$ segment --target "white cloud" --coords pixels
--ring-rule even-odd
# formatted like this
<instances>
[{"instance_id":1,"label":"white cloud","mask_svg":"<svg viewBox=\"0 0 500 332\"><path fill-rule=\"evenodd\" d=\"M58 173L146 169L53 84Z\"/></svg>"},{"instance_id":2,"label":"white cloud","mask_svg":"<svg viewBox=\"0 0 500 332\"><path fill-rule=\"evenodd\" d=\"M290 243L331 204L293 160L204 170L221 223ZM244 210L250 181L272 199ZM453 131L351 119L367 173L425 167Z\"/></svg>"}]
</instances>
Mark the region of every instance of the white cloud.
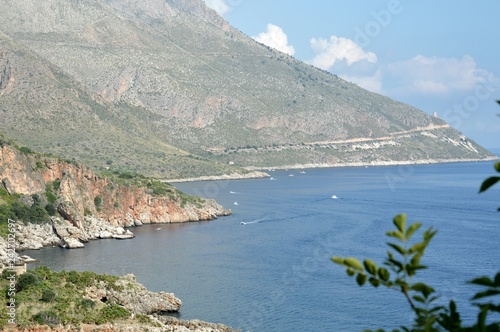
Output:
<instances>
[{"instance_id":1,"label":"white cloud","mask_svg":"<svg viewBox=\"0 0 500 332\"><path fill-rule=\"evenodd\" d=\"M224 16L227 12L229 12L231 8L225 1L226 0L204 0L205 4L210 8L216 11L220 16Z\"/></svg>"},{"instance_id":2,"label":"white cloud","mask_svg":"<svg viewBox=\"0 0 500 332\"><path fill-rule=\"evenodd\" d=\"M316 54L312 60L308 61L311 64L317 67L325 70L329 70L334 66L337 61L346 61L349 66L361 60L365 60L371 63L377 63L377 56L372 52L366 52L352 40L343 37L331 36L328 40L323 38L318 39L314 38L310 39L310 46Z\"/></svg>"},{"instance_id":3,"label":"white cloud","mask_svg":"<svg viewBox=\"0 0 500 332\"><path fill-rule=\"evenodd\" d=\"M388 64L384 70L387 79L397 86L394 90L404 93L414 93L442 95L458 92L465 92L472 91L478 84L491 82L491 74L485 70L478 68L474 59L470 56L466 55L461 58L457 58L453 57L449 58L432 56L434 57L428 57L419 55L407 60Z\"/></svg>"},{"instance_id":4,"label":"white cloud","mask_svg":"<svg viewBox=\"0 0 500 332\"><path fill-rule=\"evenodd\" d=\"M292 45L288 45L288 40L287 36L282 29L278 26L271 24L267 24L267 31L261 33L257 36L251 37L255 40L282 52L290 55L294 55L295 51L294 47Z\"/></svg>"},{"instance_id":5,"label":"white cloud","mask_svg":"<svg viewBox=\"0 0 500 332\"><path fill-rule=\"evenodd\" d=\"M344 51L350 56L341 57L338 52L329 57L324 54L325 59L322 63L322 58L315 57L316 63L311 63L323 69L327 68L332 72L349 81L355 83L368 90L390 96L398 99L405 96L448 96L455 94L471 93L479 86L485 86L488 91L499 90L500 84L500 79L489 72L478 67L474 59L470 56L466 55L460 58L452 57L440 57L434 56L430 57L419 55L407 60L386 64L371 63L367 56L362 49L357 49L351 53L347 52L348 47L343 47ZM351 42L341 41L336 43L349 45ZM345 60L338 63L334 66L336 61ZM331 45L335 43L327 43Z\"/></svg>"}]
</instances>

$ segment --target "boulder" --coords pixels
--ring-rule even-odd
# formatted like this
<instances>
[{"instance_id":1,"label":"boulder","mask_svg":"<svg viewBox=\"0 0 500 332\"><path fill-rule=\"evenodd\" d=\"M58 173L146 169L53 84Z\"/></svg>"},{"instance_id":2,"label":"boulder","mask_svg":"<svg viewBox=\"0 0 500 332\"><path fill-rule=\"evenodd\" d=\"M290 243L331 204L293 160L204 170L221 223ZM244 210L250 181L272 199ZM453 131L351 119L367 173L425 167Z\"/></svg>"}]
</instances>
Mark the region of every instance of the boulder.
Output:
<instances>
[{"instance_id":1,"label":"boulder","mask_svg":"<svg viewBox=\"0 0 500 332\"><path fill-rule=\"evenodd\" d=\"M115 282L115 286L124 286L122 287L114 287L108 290L107 297L110 303L118 304L137 314L150 314L155 313L178 312L182 304L181 300L175 297L175 295L171 293L161 292L158 293L150 291L141 284L137 283L133 275L129 274Z\"/></svg>"},{"instance_id":2,"label":"boulder","mask_svg":"<svg viewBox=\"0 0 500 332\"><path fill-rule=\"evenodd\" d=\"M60 246L64 248L71 249L80 248L84 248L84 244L79 241L78 239L70 237L66 237L61 239L61 243Z\"/></svg>"}]
</instances>

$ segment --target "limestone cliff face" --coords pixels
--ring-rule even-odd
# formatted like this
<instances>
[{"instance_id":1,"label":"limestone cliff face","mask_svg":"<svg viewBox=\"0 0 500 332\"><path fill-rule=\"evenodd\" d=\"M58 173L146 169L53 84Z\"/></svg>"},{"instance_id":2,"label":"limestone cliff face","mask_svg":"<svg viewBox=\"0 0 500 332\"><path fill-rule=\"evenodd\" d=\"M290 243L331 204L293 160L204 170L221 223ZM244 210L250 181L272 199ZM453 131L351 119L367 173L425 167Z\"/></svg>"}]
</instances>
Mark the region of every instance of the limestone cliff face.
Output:
<instances>
[{"instance_id":1,"label":"limestone cliff face","mask_svg":"<svg viewBox=\"0 0 500 332\"><path fill-rule=\"evenodd\" d=\"M171 187L164 196L154 194L150 188L117 183L110 179L97 176L93 171L85 167L68 163L54 158L44 157L34 154L24 154L8 145L3 145L0 149L0 184L11 194L33 195L45 193L47 186L54 188L54 193L58 198L55 204L58 211L62 217L81 229L85 215L93 215L106 220L114 226L131 226L143 223L163 223L208 220L213 219L220 215L226 215L231 213L213 200L190 200L188 196L181 197L175 188Z\"/></svg>"}]
</instances>

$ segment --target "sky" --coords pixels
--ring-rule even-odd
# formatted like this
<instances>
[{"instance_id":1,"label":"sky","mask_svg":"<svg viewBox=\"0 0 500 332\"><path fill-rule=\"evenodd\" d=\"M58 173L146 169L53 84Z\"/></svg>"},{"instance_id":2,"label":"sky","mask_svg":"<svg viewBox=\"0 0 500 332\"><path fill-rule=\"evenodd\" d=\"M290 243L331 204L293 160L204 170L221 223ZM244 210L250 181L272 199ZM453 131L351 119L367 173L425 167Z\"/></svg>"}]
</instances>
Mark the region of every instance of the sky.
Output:
<instances>
[{"instance_id":1,"label":"sky","mask_svg":"<svg viewBox=\"0 0 500 332\"><path fill-rule=\"evenodd\" d=\"M500 106L496 102L500 97L500 26L497 22L500 14L500 0L469 1L461 0L450 1L374 0L309 0L204 0L208 6L214 9L234 27L258 41L293 56L297 59L335 74L366 89L414 106L430 114L434 113L467 136L486 148L500 149Z\"/></svg>"}]
</instances>

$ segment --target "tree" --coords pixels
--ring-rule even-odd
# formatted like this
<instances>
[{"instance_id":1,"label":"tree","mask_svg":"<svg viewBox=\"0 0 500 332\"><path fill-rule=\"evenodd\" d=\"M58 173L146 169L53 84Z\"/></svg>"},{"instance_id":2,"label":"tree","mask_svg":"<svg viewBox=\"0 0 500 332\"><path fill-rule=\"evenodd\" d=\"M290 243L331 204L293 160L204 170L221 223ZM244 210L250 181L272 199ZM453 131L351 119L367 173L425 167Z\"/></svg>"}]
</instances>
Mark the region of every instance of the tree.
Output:
<instances>
[{"instance_id":1,"label":"tree","mask_svg":"<svg viewBox=\"0 0 500 332\"><path fill-rule=\"evenodd\" d=\"M404 296L415 315L413 327L400 327L404 331L423 331L428 332L437 331L490 332L500 332L500 322L487 322L488 314L493 313L500 314L500 302L493 303L492 298L498 300L500 293L500 271L492 278L484 276L473 279L468 283L483 287L471 299L473 305L479 308L476 324L469 326L463 326L455 302L450 300L448 307L433 305L437 298L435 289L422 282L412 283L412 278L418 271L427 267L421 264L421 260L430 242L437 232L431 228L424 231L420 242L412 242L412 237L423 225L419 222L412 223L408 227L406 215L400 214L393 219L395 230L389 231L385 234L392 240L386 244L391 247L383 264L386 267L378 266L373 260L367 259L362 262L354 257L343 258L336 256L332 257L333 262L345 267L348 275L355 278L358 285L363 287L367 282L375 287L383 286L400 291ZM484 192L500 181L500 176L493 176L486 179L481 185L479 192ZM495 170L500 173L500 161L494 164ZM397 328L392 331L401 331Z\"/></svg>"},{"instance_id":2,"label":"tree","mask_svg":"<svg viewBox=\"0 0 500 332\"><path fill-rule=\"evenodd\" d=\"M342 258L335 256L331 258L333 262L345 267L348 275L354 277L358 285L362 286L368 283L375 287L383 286L400 291L404 296L415 315L414 325L410 327L400 327L404 331L469 331L500 331L500 322L486 324L486 318L490 312L500 312L500 306L491 303L474 304L480 308L477 323L470 327L463 327L460 318L455 302L451 300L448 307L438 306L433 304L437 297L434 288L422 282L412 283L412 279L419 270L427 268L421 264L421 260L427 247L437 231L430 228L423 232L422 240L418 242L412 242L412 236L423 226L419 221L407 226L407 215L401 214L392 219L396 229L385 233L392 240L386 244L392 249L388 251L388 256L383 263L385 267L377 265L373 260L367 259L362 262L353 257ZM488 298L500 294L500 271L493 279L483 276L469 282L487 288L474 295L473 300Z\"/></svg>"}]
</instances>

